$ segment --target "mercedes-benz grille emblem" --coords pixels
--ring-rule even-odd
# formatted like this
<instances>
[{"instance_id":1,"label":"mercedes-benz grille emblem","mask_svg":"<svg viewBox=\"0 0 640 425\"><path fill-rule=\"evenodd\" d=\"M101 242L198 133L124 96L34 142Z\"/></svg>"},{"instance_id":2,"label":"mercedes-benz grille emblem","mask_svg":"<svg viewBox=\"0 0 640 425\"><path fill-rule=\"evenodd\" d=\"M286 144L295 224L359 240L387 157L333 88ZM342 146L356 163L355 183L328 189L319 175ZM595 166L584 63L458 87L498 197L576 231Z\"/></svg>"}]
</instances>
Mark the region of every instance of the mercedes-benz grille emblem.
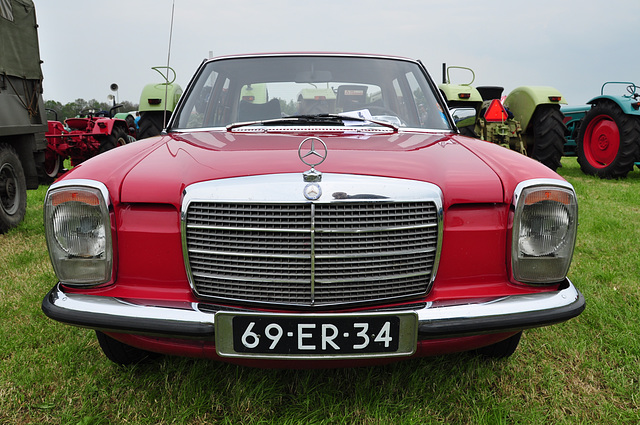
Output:
<instances>
[{"instance_id":1,"label":"mercedes-benz grille emblem","mask_svg":"<svg viewBox=\"0 0 640 425\"><path fill-rule=\"evenodd\" d=\"M322 163L327 158L327 146L321 139L314 137L308 137L302 141L299 147L298 152L300 158L303 163L313 168Z\"/></svg>"},{"instance_id":2,"label":"mercedes-benz grille emblem","mask_svg":"<svg viewBox=\"0 0 640 425\"><path fill-rule=\"evenodd\" d=\"M305 186L304 190L304 194L305 198L312 201L317 200L321 197L322 193L321 187L316 183L310 183Z\"/></svg>"}]
</instances>

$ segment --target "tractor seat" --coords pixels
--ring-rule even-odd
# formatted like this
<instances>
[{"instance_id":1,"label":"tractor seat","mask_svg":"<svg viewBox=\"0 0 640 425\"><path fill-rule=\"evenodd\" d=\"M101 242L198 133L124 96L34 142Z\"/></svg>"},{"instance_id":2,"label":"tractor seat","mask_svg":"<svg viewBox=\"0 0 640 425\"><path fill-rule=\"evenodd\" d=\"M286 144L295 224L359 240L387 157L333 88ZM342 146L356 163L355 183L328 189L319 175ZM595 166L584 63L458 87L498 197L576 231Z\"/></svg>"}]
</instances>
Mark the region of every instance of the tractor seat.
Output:
<instances>
[{"instance_id":1,"label":"tractor seat","mask_svg":"<svg viewBox=\"0 0 640 425\"><path fill-rule=\"evenodd\" d=\"M496 99L500 99L502 95L504 88L497 86L478 86L476 88L484 101Z\"/></svg>"},{"instance_id":2,"label":"tractor seat","mask_svg":"<svg viewBox=\"0 0 640 425\"><path fill-rule=\"evenodd\" d=\"M273 99L268 102L261 104L253 103L243 100L240 101L238 111L238 118L240 122L252 121L256 121L279 118L281 117L281 108L278 99Z\"/></svg>"}]
</instances>

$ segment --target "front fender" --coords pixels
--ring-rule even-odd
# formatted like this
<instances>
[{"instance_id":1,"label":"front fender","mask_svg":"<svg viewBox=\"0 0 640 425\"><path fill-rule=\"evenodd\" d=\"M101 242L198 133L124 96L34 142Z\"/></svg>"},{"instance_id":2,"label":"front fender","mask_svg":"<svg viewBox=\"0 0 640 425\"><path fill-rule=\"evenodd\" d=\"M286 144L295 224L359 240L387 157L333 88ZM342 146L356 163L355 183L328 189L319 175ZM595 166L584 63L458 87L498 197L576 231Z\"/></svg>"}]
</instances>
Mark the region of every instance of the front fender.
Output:
<instances>
[{"instance_id":1,"label":"front fender","mask_svg":"<svg viewBox=\"0 0 640 425\"><path fill-rule=\"evenodd\" d=\"M114 127L119 126L125 129L127 128L125 120L119 119L100 118L96 120L92 129L92 135L108 135L112 134Z\"/></svg>"},{"instance_id":2,"label":"front fender","mask_svg":"<svg viewBox=\"0 0 640 425\"><path fill-rule=\"evenodd\" d=\"M625 114L630 115L640 116L640 111L638 107L640 103L639 101L625 96L620 96L602 95L596 97L592 99L587 102L588 104L595 105L601 102L605 101L609 101L613 102L618 105Z\"/></svg>"},{"instance_id":3,"label":"front fender","mask_svg":"<svg viewBox=\"0 0 640 425\"><path fill-rule=\"evenodd\" d=\"M536 109L539 105L554 105L567 104L566 100L558 90L552 87L540 86L523 86L515 89L508 95L504 103L507 108L513 113L515 119L520 122L522 130L526 131Z\"/></svg>"},{"instance_id":4,"label":"front fender","mask_svg":"<svg viewBox=\"0 0 640 425\"><path fill-rule=\"evenodd\" d=\"M477 89L469 85L459 85L442 83L438 86L444 96L449 107L460 107L479 108L483 101L482 97Z\"/></svg>"}]
</instances>

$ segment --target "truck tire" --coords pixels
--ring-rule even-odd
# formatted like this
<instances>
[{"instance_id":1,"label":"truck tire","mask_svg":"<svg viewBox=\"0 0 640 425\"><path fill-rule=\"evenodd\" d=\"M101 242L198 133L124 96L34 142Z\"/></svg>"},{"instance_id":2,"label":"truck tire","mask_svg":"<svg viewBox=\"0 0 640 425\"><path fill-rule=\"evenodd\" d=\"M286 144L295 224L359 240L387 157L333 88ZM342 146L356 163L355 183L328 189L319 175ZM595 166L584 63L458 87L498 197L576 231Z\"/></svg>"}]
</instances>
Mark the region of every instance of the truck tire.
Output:
<instances>
[{"instance_id":1,"label":"truck tire","mask_svg":"<svg viewBox=\"0 0 640 425\"><path fill-rule=\"evenodd\" d=\"M566 131L566 127L563 121L564 116L558 107L550 105L542 105L535 111L531 122L533 133L533 149L531 153L532 158L537 160L545 165L549 168L555 171L561 166L561 159L563 155Z\"/></svg>"},{"instance_id":2,"label":"truck tire","mask_svg":"<svg viewBox=\"0 0 640 425\"><path fill-rule=\"evenodd\" d=\"M0 234L7 232L11 228L16 227L24 218L26 210L26 182L23 167L17 154L13 147L7 144L0 144Z\"/></svg>"},{"instance_id":3,"label":"truck tire","mask_svg":"<svg viewBox=\"0 0 640 425\"><path fill-rule=\"evenodd\" d=\"M577 146L576 151L577 159L582 171L586 174L608 179L623 178L634 168L634 162L638 160L640 152L640 118L625 114L619 106L611 102L602 102L594 105L584 118L580 128L576 142Z\"/></svg>"},{"instance_id":4,"label":"truck tire","mask_svg":"<svg viewBox=\"0 0 640 425\"><path fill-rule=\"evenodd\" d=\"M141 117L138 124L139 127L137 132L138 140L147 138L155 136L160 134L163 128L164 115L164 111L149 111L141 113ZM169 113L167 113L167 118L169 117Z\"/></svg>"}]
</instances>

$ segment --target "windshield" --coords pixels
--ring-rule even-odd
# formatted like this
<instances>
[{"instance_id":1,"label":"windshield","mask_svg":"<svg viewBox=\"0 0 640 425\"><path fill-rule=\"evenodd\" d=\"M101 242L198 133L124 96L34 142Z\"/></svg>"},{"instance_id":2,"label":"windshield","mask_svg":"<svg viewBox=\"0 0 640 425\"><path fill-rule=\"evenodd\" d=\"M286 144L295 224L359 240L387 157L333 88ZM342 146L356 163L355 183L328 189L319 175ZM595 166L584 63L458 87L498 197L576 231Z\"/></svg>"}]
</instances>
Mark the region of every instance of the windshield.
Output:
<instances>
[{"instance_id":1,"label":"windshield","mask_svg":"<svg viewBox=\"0 0 640 425\"><path fill-rule=\"evenodd\" d=\"M214 60L204 65L194 81L173 121L172 129L189 129L231 126L247 122L257 125L271 125L280 124L279 118L297 116L301 119L324 114L343 114L368 118L400 127L447 130L451 128L421 68L415 62L386 58L331 56L265 56ZM347 125L342 123L332 125Z\"/></svg>"}]
</instances>

